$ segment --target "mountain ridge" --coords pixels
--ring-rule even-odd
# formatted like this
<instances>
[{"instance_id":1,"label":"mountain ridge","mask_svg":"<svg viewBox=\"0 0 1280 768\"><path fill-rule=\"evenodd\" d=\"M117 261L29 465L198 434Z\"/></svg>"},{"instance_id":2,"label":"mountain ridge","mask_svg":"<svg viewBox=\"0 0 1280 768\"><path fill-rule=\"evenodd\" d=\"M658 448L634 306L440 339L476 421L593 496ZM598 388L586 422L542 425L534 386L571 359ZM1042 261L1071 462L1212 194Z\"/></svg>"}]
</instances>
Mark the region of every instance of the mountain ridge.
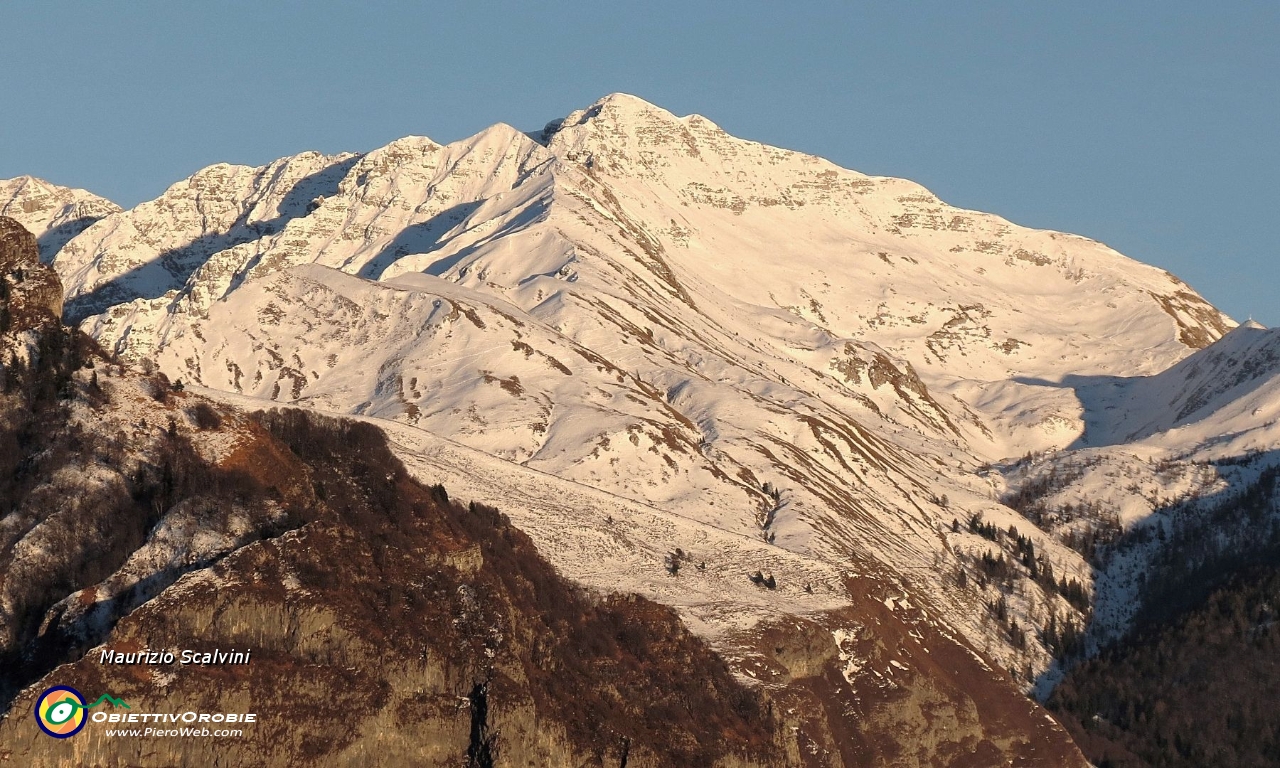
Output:
<instances>
[{"instance_id":1,"label":"mountain ridge","mask_svg":"<svg viewBox=\"0 0 1280 768\"><path fill-rule=\"evenodd\" d=\"M998 432L953 380L996 377L1027 356L1057 368L1039 348L1062 333L1002 330L1026 314L993 292L986 301L951 301L977 285L1002 286L1045 270L1052 303L1076 291L1089 268L1139 282L1121 298L1170 331L1140 333L1101 357L1131 365L1131 346L1153 346L1142 372L1184 355L1186 337L1217 333L1229 320L1199 317L1196 301L1177 304L1184 285L1081 239L1019 229L996 217L948 208L917 184L845 171L819 159L732 138L703 117L678 118L635 97L615 94L568 116L538 142L501 123L451 145L410 137L360 156L303 154L255 169L212 165L149 203L94 224L57 254L55 265L66 278L69 313L92 335L130 359L153 355L169 375L204 385L345 412L425 421L441 435L650 503L759 507L727 527L803 549L830 546L826 506L863 519L837 537L838 549L867 539L854 528L882 529L904 509L919 519L871 537L900 554L905 540L924 566L938 545L928 533L955 514L930 503L941 454L979 450L980 459L1001 456ZM744 234L794 255L808 246L829 253L836 231L846 269L800 261L800 284L743 242ZM376 338L384 356L375 375L356 375L357 360L346 355ZM813 414L784 423L762 441L754 426L804 401ZM801 486L780 509L759 490L768 475L772 484ZM302 349L320 350L326 337L343 339L336 360L300 358ZM832 297L865 279L875 281L852 309ZM444 376L445 388L464 392L452 406L421 389ZM867 483L862 465L875 475L876 492L847 498L846 485ZM323 272L326 267L393 288L393 295ZM947 497L982 491L962 477ZM802 238L797 245L767 233L789 228ZM488 350L495 356L473 366L466 350ZM1078 264L1066 252L1084 246L1093 260ZM739 253L734 270L709 253Z\"/></svg>"},{"instance_id":2,"label":"mountain ridge","mask_svg":"<svg viewBox=\"0 0 1280 768\"><path fill-rule=\"evenodd\" d=\"M829 611L825 586L810 577L826 568L835 593L848 575L872 579L982 650L1027 689L1058 665L1048 639L1049 616L1081 625L1095 618L1087 602L1069 601L1046 571L1086 586L1111 579L1076 543L1088 516L1053 523L1006 504L1044 475L1110 450L1091 440L1115 425L1113 397L1092 408L1079 383L1155 380L1216 354L1243 330L1175 277L1078 236L1020 227L997 216L950 207L914 182L845 170L819 158L735 138L697 114L681 118L637 98L616 93L528 135L502 123L449 145L411 136L361 155L304 153L257 168L212 165L134 209L110 214L71 239L51 260L64 279L69 318L125 360L151 361L170 376L215 392L380 420L446 438L481 454L624 499L625 515L602 498L540 529L518 486L498 488L487 498L529 526L556 566L597 589L622 585L672 605L722 652L745 658L735 614L756 620ZM1111 497L1103 472L1180 453L1183 445L1158 429L1146 443L1118 446L1043 507ZM667 576L668 554L713 531L761 542L705 564L720 582L685 588L694 576ZM1177 479L1143 468L1137 490L1115 504L1126 527L1155 511L1150 495L1182 493L1204 468L1191 462ZM775 564L777 599L739 595L763 563ZM603 540L627 571L599 574L581 558ZM693 524L646 529L644 508L662 510ZM1016 560L993 580L983 555ZM1276 380L1276 366L1258 360L1258 380ZM401 444L405 463L432 463ZM1186 379L1169 390L1191 398ZM1225 357L1255 357L1253 346Z\"/></svg>"}]
</instances>

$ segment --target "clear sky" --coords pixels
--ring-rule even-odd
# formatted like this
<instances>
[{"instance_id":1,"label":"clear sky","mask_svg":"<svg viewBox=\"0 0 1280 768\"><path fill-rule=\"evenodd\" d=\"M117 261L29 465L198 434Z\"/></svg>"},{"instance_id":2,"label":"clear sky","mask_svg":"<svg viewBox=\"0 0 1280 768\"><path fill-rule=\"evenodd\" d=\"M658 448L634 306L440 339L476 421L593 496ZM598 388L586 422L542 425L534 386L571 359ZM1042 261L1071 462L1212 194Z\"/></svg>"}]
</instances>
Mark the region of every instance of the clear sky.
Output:
<instances>
[{"instance_id":1,"label":"clear sky","mask_svg":"<svg viewBox=\"0 0 1280 768\"><path fill-rule=\"evenodd\" d=\"M307 149L364 151L409 133L454 141L501 120L529 131L615 90L632 93L680 114L699 112L738 136L825 156L848 168L915 179L952 204L998 213L1020 224L1077 232L1176 273L1234 317L1280 326L1280 251L1273 229L1280 215L1280 2L698 2L329 2L17 2L0 4L0 179L27 173L64 185L84 187L127 206L158 195L167 185L214 161L258 164Z\"/></svg>"}]
</instances>

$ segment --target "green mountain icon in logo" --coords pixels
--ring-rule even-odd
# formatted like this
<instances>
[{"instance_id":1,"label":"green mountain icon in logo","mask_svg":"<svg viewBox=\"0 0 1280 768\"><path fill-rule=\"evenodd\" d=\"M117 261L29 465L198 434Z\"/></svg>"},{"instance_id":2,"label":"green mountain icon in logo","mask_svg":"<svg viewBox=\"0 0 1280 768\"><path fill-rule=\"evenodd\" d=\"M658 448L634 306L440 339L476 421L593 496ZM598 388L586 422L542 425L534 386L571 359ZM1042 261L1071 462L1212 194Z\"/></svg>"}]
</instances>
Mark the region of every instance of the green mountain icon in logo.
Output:
<instances>
[{"instance_id":1,"label":"green mountain icon in logo","mask_svg":"<svg viewBox=\"0 0 1280 768\"><path fill-rule=\"evenodd\" d=\"M55 725L71 719L78 710L89 710L105 702L110 703L113 707L120 706L127 708L132 708L127 703L108 694L104 694L91 704L82 704L70 695L55 704L55 708L51 712L57 711L61 715L63 711L67 715L57 720L50 719ZM66 709L62 710L62 705L69 705Z\"/></svg>"}]
</instances>

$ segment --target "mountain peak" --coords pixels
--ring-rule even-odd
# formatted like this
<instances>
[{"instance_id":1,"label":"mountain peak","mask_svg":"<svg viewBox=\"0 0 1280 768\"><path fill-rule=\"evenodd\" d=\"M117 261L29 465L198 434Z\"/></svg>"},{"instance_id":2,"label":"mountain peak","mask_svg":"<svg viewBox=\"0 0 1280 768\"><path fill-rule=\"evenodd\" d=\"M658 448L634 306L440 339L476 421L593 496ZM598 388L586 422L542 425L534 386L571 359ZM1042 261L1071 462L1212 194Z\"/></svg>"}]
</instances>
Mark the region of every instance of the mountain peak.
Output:
<instances>
[{"instance_id":1,"label":"mountain peak","mask_svg":"<svg viewBox=\"0 0 1280 768\"><path fill-rule=\"evenodd\" d=\"M654 104L634 95L623 92L613 92L594 102L589 108L608 106L621 111L633 111L640 112L653 110L666 111Z\"/></svg>"},{"instance_id":2,"label":"mountain peak","mask_svg":"<svg viewBox=\"0 0 1280 768\"><path fill-rule=\"evenodd\" d=\"M597 100L585 108L572 111L567 116L549 121L540 132L530 135L534 140L546 146L556 134L565 128L580 126L607 113L609 117L617 117L624 113L640 113L647 109L658 109L653 105L633 95L618 92L614 92Z\"/></svg>"},{"instance_id":3,"label":"mountain peak","mask_svg":"<svg viewBox=\"0 0 1280 768\"><path fill-rule=\"evenodd\" d=\"M107 200L84 189L61 186L39 177L25 174L8 179L0 179L0 211L12 206L16 203L20 204L25 200L48 197L70 200L90 200L99 202L118 211L119 207Z\"/></svg>"},{"instance_id":4,"label":"mountain peak","mask_svg":"<svg viewBox=\"0 0 1280 768\"><path fill-rule=\"evenodd\" d=\"M603 97L584 109L574 111L560 122L561 127L573 127L595 122L613 126L631 126L641 122L656 120L663 122L675 122L679 120L673 113L635 96L626 93L616 92Z\"/></svg>"},{"instance_id":5,"label":"mountain peak","mask_svg":"<svg viewBox=\"0 0 1280 768\"><path fill-rule=\"evenodd\" d=\"M461 144L472 146L479 146L489 144L511 144L522 145L532 140L528 134L504 122L498 122L463 140Z\"/></svg>"},{"instance_id":6,"label":"mountain peak","mask_svg":"<svg viewBox=\"0 0 1280 768\"><path fill-rule=\"evenodd\" d=\"M63 187L30 175L25 175L7 180L0 180L0 216L12 217L38 239L42 261L47 262L72 238L100 219L122 210L116 204L82 189Z\"/></svg>"},{"instance_id":7,"label":"mountain peak","mask_svg":"<svg viewBox=\"0 0 1280 768\"><path fill-rule=\"evenodd\" d=\"M1237 348L1254 344L1257 340L1271 337L1274 332L1255 320L1250 319L1230 329L1219 339L1205 348L1205 351L1227 348Z\"/></svg>"}]
</instances>

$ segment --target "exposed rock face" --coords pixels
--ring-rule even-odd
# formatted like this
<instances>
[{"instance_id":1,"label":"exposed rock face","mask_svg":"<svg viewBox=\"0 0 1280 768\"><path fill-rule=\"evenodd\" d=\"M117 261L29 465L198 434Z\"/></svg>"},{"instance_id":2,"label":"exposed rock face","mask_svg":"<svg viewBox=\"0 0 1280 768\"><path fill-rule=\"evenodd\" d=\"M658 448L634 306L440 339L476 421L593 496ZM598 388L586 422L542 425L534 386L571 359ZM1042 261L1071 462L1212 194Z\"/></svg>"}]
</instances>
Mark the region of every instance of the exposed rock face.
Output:
<instances>
[{"instance_id":1,"label":"exposed rock face","mask_svg":"<svg viewBox=\"0 0 1280 768\"><path fill-rule=\"evenodd\" d=\"M818 757L802 764L871 768L887 766L982 768L1007 764L1048 768L1084 765L1083 759L1063 730L1029 699L1004 695L1009 681L980 654L936 627L926 614L899 593L888 592L872 580L856 579L847 584L856 606L816 616L792 617L762 626L742 640L757 649L747 668L769 690L777 711L787 713L786 724L798 729L804 752Z\"/></svg>"},{"instance_id":2,"label":"exposed rock face","mask_svg":"<svg viewBox=\"0 0 1280 768\"><path fill-rule=\"evenodd\" d=\"M0 323L0 332L19 333L42 324L60 323L63 301L62 284L56 272L39 261L39 251L35 236L14 219L0 216L0 313L7 315L7 322Z\"/></svg>"},{"instance_id":3,"label":"exposed rock face","mask_svg":"<svg viewBox=\"0 0 1280 768\"><path fill-rule=\"evenodd\" d=\"M24 227L14 219L6 217L0 217L0 269L7 273L19 267L28 265L33 261L32 254L38 253L35 237Z\"/></svg>"}]
</instances>

